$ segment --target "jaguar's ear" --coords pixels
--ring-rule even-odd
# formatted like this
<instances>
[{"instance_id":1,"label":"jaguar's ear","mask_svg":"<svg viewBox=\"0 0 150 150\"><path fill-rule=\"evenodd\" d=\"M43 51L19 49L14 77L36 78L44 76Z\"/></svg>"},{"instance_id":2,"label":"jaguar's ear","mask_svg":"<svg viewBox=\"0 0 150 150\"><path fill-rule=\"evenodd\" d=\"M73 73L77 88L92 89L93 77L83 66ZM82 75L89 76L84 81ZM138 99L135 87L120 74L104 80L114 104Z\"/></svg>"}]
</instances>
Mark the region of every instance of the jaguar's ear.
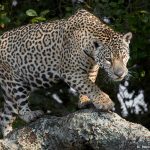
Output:
<instances>
[{"instance_id":1,"label":"jaguar's ear","mask_svg":"<svg viewBox=\"0 0 150 150\"><path fill-rule=\"evenodd\" d=\"M132 33L130 32L127 33L123 36L123 40L127 43L129 44L132 37Z\"/></svg>"}]
</instances>

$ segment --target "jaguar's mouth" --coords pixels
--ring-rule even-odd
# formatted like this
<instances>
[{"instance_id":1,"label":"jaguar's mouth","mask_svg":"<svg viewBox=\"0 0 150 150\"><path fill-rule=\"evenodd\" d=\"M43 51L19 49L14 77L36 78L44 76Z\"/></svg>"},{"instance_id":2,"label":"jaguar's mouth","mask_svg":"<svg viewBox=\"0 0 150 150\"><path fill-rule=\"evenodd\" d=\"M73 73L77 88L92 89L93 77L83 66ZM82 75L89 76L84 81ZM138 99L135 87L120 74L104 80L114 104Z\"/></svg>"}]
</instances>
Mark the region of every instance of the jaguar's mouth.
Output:
<instances>
[{"instance_id":1,"label":"jaguar's mouth","mask_svg":"<svg viewBox=\"0 0 150 150\"><path fill-rule=\"evenodd\" d=\"M118 77L120 76L116 76L115 74L111 77L113 81L122 81L125 77L125 75Z\"/></svg>"},{"instance_id":2,"label":"jaguar's mouth","mask_svg":"<svg viewBox=\"0 0 150 150\"><path fill-rule=\"evenodd\" d=\"M123 77L119 77L112 80L116 81L121 81L125 78Z\"/></svg>"}]
</instances>

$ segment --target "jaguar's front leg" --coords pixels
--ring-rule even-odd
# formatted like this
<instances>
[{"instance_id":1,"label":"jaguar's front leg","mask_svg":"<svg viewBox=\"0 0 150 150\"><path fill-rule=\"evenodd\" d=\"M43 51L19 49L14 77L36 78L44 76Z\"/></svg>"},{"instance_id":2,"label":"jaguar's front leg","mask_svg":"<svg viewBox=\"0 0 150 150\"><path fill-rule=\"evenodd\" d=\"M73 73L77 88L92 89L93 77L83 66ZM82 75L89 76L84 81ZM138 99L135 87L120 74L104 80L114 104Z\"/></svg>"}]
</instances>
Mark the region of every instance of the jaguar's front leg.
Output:
<instances>
[{"instance_id":1,"label":"jaguar's front leg","mask_svg":"<svg viewBox=\"0 0 150 150\"><path fill-rule=\"evenodd\" d=\"M114 104L107 94L100 90L95 83L94 83L89 79L88 79L87 75L80 74L76 73L73 74L69 75L70 74L65 75L65 76L64 80L72 87L79 92L82 104L84 105L84 101L85 103L86 104L90 102L94 104L94 106L98 109L105 110L109 110L113 109L114 105Z\"/></svg>"}]
</instances>

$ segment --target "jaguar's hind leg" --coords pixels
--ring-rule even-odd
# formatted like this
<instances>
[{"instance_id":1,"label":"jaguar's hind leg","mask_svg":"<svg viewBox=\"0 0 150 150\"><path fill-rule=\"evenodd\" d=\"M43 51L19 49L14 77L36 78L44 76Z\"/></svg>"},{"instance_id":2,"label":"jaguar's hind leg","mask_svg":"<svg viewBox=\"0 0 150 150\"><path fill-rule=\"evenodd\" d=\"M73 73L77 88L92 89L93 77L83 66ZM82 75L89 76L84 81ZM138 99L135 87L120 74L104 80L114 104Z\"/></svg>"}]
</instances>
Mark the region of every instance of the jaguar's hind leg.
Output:
<instances>
[{"instance_id":1,"label":"jaguar's hind leg","mask_svg":"<svg viewBox=\"0 0 150 150\"><path fill-rule=\"evenodd\" d=\"M8 89L4 88L6 89L1 91L3 91L4 98L5 100L4 104L4 108L0 115L0 123L3 136L5 136L10 132L12 131L12 124L16 117L15 116L17 113L18 115L17 105L14 99L12 98L11 97L9 92L8 94Z\"/></svg>"},{"instance_id":2,"label":"jaguar's hind leg","mask_svg":"<svg viewBox=\"0 0 150 150\"><path fill-rule=\"evenodd\" d=\"M29 87L25 86L27 87L23 86L17 86L16 89L16 93L14 93L14 94L16 98L18 109L18 113L19 117L25 121L25 122L29 122L35 120L35 119L43 114L43 111L39 110L33 111L32 112L28 105L28 99L30 92L31 92Z\"/></svg>"},{"instance_id":3,"label":"jaguar's hind leg","mask_svg":"<svg viewBox=\"0 0 150 150\"><path fill-rule=\"evenodd\" d=\"M35 120L39 117L44 114L44 112L40 110L31 111L29 107L27 102L24 102L23 106L21 102L21 105L19 107L19 117L26 122L30 122Z\"/></svg>"},{"instance_id":4,"label":"jaguar's hind leg","mask_svg":"<svg viewBox=\"0 0 150 150\"><path fill-rule=\"evenodd\" d=\"M43 112L39 110L35 111L31 111L28 105L28 100L27 100L30 93L30 88L19 84L15 81L13 82L6 82L2 87L4 95L5 101L4 107L4 111L1 114L1 126L3 135L6 136L12 129L12 124L15 118L15 115L19 115L20 118L27 122L29 122L35 120L35 119L43 114Z\"/></svg>"},{"instance_id":5,"label":"jaguar's hind leg","mask_svg":"<svg viewBox=\"0 0 150 150\"><path fill-rule=\"evenodd\" d=\"M15 119L16 118L14 113L12 112L12 108L9 104L5 103L4 106L4 110L5 111L1 112L0 121L1 128L3 136L5 136L10 132L12 131L12 124Z\"/></svg>"}]
</instances>

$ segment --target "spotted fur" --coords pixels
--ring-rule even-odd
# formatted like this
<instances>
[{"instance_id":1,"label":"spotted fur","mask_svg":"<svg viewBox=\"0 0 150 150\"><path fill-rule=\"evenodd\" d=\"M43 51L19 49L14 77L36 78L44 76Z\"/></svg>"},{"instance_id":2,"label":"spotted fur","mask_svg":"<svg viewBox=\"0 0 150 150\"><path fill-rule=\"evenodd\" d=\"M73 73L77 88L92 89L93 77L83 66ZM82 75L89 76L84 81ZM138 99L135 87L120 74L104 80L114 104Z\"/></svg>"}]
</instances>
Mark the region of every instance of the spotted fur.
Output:
<instances>
[{"instance_id":1,"label":"spotted fur","mask_svg":"<svg viewBox=\"0 0 150 150\"><path fill-rule=\"evenodd\" d=\"M114 80L122 80L127 73L126 65L129 58L129 44L132 34L128 33L124 35L116 32L106 25L93 15L85 10L79 10L77 13L66 20L62 20L44 23L27 25L7 32L0 36L0 82L5 100L4 106L4 110L1 114L1 125L4 136L8 134L12 129L11 125L17 115L27 122L34 120L37 117L42 114L42 111L31 111L28 105L28 101L27 99L31 92L39 88L48 88L59 81L60 79L65 81L71 87L78 91L82 101L82 96L86 95L88 102L92 102L96 108L104 110L112 109L114 105L109 96L100 90L94 83L96 78L99 67L105 69L108 74L108 76ZM79 103L84 105L84 100Z\"/></svg>"}]
</instances>

